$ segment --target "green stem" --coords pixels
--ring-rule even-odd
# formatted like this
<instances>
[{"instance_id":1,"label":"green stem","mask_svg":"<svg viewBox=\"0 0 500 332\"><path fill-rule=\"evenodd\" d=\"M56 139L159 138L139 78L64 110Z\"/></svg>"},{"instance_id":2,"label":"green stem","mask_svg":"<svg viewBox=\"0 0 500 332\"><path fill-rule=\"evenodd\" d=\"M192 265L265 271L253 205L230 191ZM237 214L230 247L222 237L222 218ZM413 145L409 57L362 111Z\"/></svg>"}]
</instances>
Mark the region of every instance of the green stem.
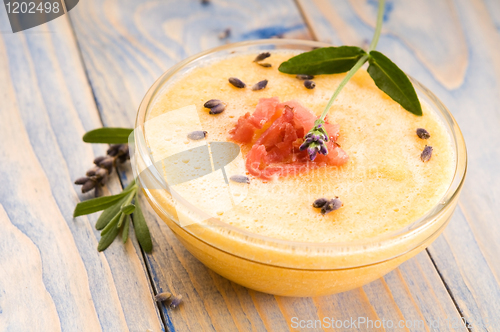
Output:
<instances>
[{"instance_id":1,"label":"green stem","mask_svg":"<svg viewBox=\"0 0 500 332\"><path fill-rule=\"evenodd\" d=\"M341 82L333 94L325 108L320 118L323 122L329 110L340 92L347 83L369 58L369 54L365 54L364 56L359 59L357 63L353 66ZM379 5L378 10L377 21L375 30L373 38L368 50L368 53L376 48L381 32L383 20L384 6L385 0L379 0Z\"/></svg>"},{"instance_id":2,"label":"green stem","mask_svg":"<svg viewBox=\"0 0 500 332\"><path fill-rule=\"evenodd\" d=\"M359 68L361 68L368 58L368 54L366 54L361 58L359 59L357 63L353 66L341 82L330 99L323 112L320 118L322 120L324 120L329 110L336 98L339 94L343 88L352 77L356 73Z\"/></svg>"},{"instance_id":3,"label":"green stem","mask_svg":"<svg viewBox=\"0 0 500 332\"><path fill-rule=\"evenodd\" d=\"M384 10L384 6L385 0L380 0L379 3L376 26L373 38L368 50L368 53L376 48L376 47L378 43L381 32L382 27Z\"/></svg>"}]
</instances>

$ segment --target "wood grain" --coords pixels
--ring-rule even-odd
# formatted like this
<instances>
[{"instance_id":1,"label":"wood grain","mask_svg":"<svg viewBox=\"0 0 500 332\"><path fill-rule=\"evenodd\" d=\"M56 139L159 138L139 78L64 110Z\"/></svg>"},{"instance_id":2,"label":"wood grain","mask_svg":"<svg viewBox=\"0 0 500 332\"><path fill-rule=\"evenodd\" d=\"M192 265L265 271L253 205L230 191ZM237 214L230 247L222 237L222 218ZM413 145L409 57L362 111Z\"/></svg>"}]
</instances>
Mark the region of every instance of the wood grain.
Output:
<instances>
[{"instance_id":1,"label":"wood grain","mask_svg":"<svg viewBox=\"0 0 500 332\"><path fill-rule=\"evenodd\" d=\"M362 288L328 297L299 299L278 297L249 290L224 279L206 268L184 249L164 223L147 207L145 213L153 237L154 251L143 259L135 237L125 246L115 242L104 254L95 250L99 234L92 228L97 216L81 217L74 221L71 216L75 204L89 195L78 195L72 180L84 174L94 156L104 153L104 146L82 144L81 137L85 131L102 126L101 118L107 126L132 126L138 104L147 89L164 70L189 55L228 42L277 36L308 38L312 36L338 44L366 45L372 34L376 1L298 0L302 13L292 0L216 1L204 6L198 1L148 1L84 0L68 15L25 33L0 34L0 89L1 93L0 150L0 225L0 329L8 331L30 330L139 331L167 329L171 331L268 331L303 330L292 326L292 318L315 321L330 318L341 320L361 317L412 324L404 328L382 328L378 330L432 331L439 320L439 331L466 331L465 326L451 326L465 316L472 331L493 330L500 322L497 314L500 308L500 252L498 220L500 185L496 171L500 156L497 106L499 102L500 50L500 8L494 0L469 2L464 0L440 2L422 1L422 5L388 0L389 11L379 49L397 61L406 71L431 88L452 110L463 129L471 158L469 175L459 208L446 232L430 248L380 279ZM184 295L184 303L175 311L163 305L156 307L150 294L163 291ZM115 175L107 188L113 193L120 191L120 181ZM130 169L125 165L119 175L123 184L131 179ZM8 31L6 15L1 10L0 31ZM219 34L229 27L230 37L220 39ZM361 332L377 330L360 325Z\"/></svg>"},{"instance_id":2,"label":"wood grain","mask_svg":"<svg viewBox=\"0 0 500 332\"><path fill-rule=\"evenodd\" d=\"M101 115L107 125L131 125L138 104L145 91L157 76L170 65L193 53L227 42L218 38L218 34L229 26L232 32L229 42L267 36L271 32L292 30L292 36L296 34L306 37L305 24L292 1L263 2L259 1L211 1L211 5L203 6L199 2L149 1L138 3L130 1L117 2L109 0L103 2L87 1L70 13L71 18ZM154 252L146 257L156 292L166 291L183 295L184 302L176 311L161 305L167 328L172 331L231 331L264 330L275 331L292 330L292 318L316 320L325 318L346 319L351 317L422 322L425 330L432 330L431 324L436 317L460 320L460 315L427 254L419 255L385 277L361 289L333 296L320 298L283 298L248 290L217 275L206 268L184 249L166 226L149 207L145 212L153 236ZM453 330L443 325L442 331ZM130 180L129 172L122 175ZM421 331L413 327L406 330Z\"/></svg>"},{"instance_id":3,"label":"wood grain","mask_svg":"<svg viewBox=\"0 0 500 332\"><path fill-rule=\"evenodd\" d=\"M28 330L35 328L40 331L60 330L60 325L55 304L42 281L42 261L37 248L31 240L12 224L4 208L0 205L0 223L4 234L0 243L0 275L3 282L0 299L0 311L4 317L0 322L1 331L14 330ZM22 270L13 269L20 261L24 265ZM26 318L31 316L34 311L38 313L31 322ZM26 301L35 297L38 301Z\"/></svg>"},{"instance_id":4,"label":"wood grain","mask_svg":"<svg viewBox=\"0 0 500 332\"><path fill-rule=\"evenodd\" d=\"M417 3L398 1L387 2L392 12L388 15L378 49L393 59L407 72L432 90L449 108L457 120L463 132L468 149L469 165L467 178L457 211L445 232L428 250L439 272L464 318L468 320L472 330L493 329L500 324L498 315L494 315L491 311L500 309L500 298L498 294L500 277L500 254L498 212L500 208L500 193L497 167L500 162L499 146L500 134L498 127L500 116L497 110L500 99L499 89L500 59L497 51L500 47L500 7L498 1L448 1L437 3L433 1L418 1L418 8L410 8ZM374 18L368 14L375 10L373 2L325 0L299 1L302 7L308 14L313 27L319 39L328 40L332 36L346 44L358 43L372 34L367 27L374 25ZM345 25L350 25L350 32L347 36L337 28ZM342 22L334 21L328 15L330 9ZM451 67L438 67L439 61L446 61ZM448 71L455 71L455 75L444 77ZM423 17L421 23L415 23L415 17ZM411 31L417 28L421 31L416 34ZM408 22L402 22L404 17L408 18Z\"/></svg>"},{"instance_id":5,"label":"wood grain","mask_svg":"<svg viewBox=\"0 0 500 332\"><path fill-rule=\"evenodd\" d=\"M76 203L82 198L72 180L84 174L95 154L102 154L105 147L82 144L81 137L85 131L102 125L86 78L71 28L66 18L63 17L25 33L0 33L0 90L2 94L2 120L0 124L0 177L1 181L0 202L3 208L2 217L3 231L0 238L2 248L1 279L0 290L2 302L1 321L5 331L33 330L40 331L68 331L131 330L162 329L162 324L154 305L142 261L142 255L131 243L127 247L113 246L104 255L96 250L98 234L94 229L95 216L72 219L72 212ZM8 31L6 14L1 10L1 31ZM115 192L119 187L116 175L109 188Z\"/></svg>"},{"instance_id":6,"label":"wood grain","mask_svg":"<svg viewBox=\"0 0 500 332\"><path fill-rule=\"evenodd\" d=\"M252 38L268 38L284 34L288 37L308 37L307 31L295 4L290 0L270 1L258 0L241 2L212 0L207 6L198 1L130 1L104 0L106 1L82 1L70 14L87 69L89 78L105 125L130 126L134 123L137 108L145 93L155 80L168 68L188 56L225 43ZM228 28L231 30L229 38L220 39L219 34Z\"/></svg>"}]
</instances>

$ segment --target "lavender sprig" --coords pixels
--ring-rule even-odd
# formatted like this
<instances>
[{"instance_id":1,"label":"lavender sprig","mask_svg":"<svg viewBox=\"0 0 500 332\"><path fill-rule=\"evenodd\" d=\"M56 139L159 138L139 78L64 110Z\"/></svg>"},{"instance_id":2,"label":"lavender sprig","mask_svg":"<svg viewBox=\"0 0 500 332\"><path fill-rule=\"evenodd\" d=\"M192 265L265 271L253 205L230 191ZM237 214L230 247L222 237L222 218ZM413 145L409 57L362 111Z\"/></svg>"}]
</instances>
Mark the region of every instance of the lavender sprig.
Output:
<instances>
[{"instance_id":1,"label":"lavender sprig","mask_svg":"<svg viewBox=\"0 0 500 332\"><path fill-rule=\"evenodd\" d=\"M133 128L111 128L107 127L97 129L87 132L84 136L84 141L91 143L106 143L113 144L107 151L107 155L95 158L94 162L95 166L87 172L86 176L76 180L75 184L82 185L82 192L86 192L96 188L96 198L83 201L77 204L73 213L73 217L91 214L99 211L103 211L96 222L95 228L102 231L97 250L101 252L111 245L121 231L122 237L122 243L126 243L129 237L130 222L129 218L132 216L133 225L138 242L144 251L148 253L152 251L152 242L150 233L139 203L138 197L140 189L134 178L119 194L109 196L97 197L102 192L102 188L117 163L123 163L130 159L130 155L128 143L129 137L133 132Z\"/></svg>"},{"instance_id":2,"label":"lavender sprig","mask_svg":"<svg viewBox=\"0 0 500 332\"><path fill-rule=\"evenodd\" d=\"M327 155L328 151L326 143L329 140L328 135L324 127L324 120L320 119L315 121L315 126L305 135L303 144L298 148L302 151L307 150L311 161L314 161L318 153L320 154Z\"/></svg>"},{"instance_id":3,"label":"lavender sprig","mask_svg":"<svg viewBox=\"0 0 500 332\"><path fill-rule=\"evenodd\" d=\"M94 159L95 166L87 171L86 176L78 178L75 182L76 185L82 185L81 189L83 194L95 188L95 196L99 197L102 193L101 187L106 183L116 164L116 162L123 163L130 158L128 144L113 144L107 151L107 156L100 156Z\"/></svg>"},{"instance_id":4,"label":"lavender sprig","mask_svg":"<svg viewBox=\"0 0 500 332\"><path fill-rule=\"evenodd\" d=\"M325 121L324 120L332 105L342 89L347 83L362 66L365 62L369 60L370 52L375 49L379 39L383 22L384 4L385 0L380 0L379 4L376 27L373 38L367 53L363 51L364 55L359 58L358 60L348 72L335 91L326 106L319 119L315 121L315 126L304 136L304 142L299 149L303 150L307 149L310 158L313 162L319 152L320 153L327 156L328 150L325 143L328 139L328 135L323 125Z\"/></svg>"}]
</instances>

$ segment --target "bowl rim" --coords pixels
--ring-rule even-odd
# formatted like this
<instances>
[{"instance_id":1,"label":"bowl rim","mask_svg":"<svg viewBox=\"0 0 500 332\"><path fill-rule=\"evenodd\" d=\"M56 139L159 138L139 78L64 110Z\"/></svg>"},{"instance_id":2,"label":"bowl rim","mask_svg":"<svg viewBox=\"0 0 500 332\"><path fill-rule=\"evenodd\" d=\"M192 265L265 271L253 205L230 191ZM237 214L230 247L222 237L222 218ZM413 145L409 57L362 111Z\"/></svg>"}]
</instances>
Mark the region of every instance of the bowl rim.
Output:
<instances>
[{"instance_id":1,"label":"bowl rim","mask_svg":"<svg viewBox=\"0 0 500 332\"><path fill-rule=\"evenodd\" d=\"M360 250L365 251L369 248L373 249L402 241L407 238L432 228L438 220L437 216L445 212L457 199L464 182L467 169L467 152L464 138L458 125L451 113L441 101L428 89L412 77L408 75L420 98L424 96L432 103L431 108L435 111L439 111L439 116L448 130L455 149L455 171L450 185L441 199L430 209L418 219L400 229L382 234L376 237L345 242L325 243L303 242L279 239L251 232L219 221L220 225L227 229L226 236L266 247L275 250L304 250L310 253L315 251L340 254L347 251L355 252ZM216 53L250 47L267 46L285 46L289 45L314 48L334 46L327 43L308 40L286 39L261 39L232 43L210 49L186 58L170 68L159 77L148 90L140 104L136 118L135 129L140 128L142 130L134 130L134 151L148 167L154 164L148 149L144 144L144 124L149 110L157 94L167 81L186 66ZM186 231L200 240L214 247L243 258L249 258L244 255L228 251L201 238L189 230L189 227L181 227ZM417 243L407 250L381 260L370 262L369 265L402 255L414 249L424 242ZM444 229L441 224L426 239ZM165 213L171 219L180 224L171 214ZM135 165L133 165L134 175L137 179L137 171ZM154 175L161 179L159 171ZM154 198L149 194L148 200Z\"/></svg>"}]
</instances>

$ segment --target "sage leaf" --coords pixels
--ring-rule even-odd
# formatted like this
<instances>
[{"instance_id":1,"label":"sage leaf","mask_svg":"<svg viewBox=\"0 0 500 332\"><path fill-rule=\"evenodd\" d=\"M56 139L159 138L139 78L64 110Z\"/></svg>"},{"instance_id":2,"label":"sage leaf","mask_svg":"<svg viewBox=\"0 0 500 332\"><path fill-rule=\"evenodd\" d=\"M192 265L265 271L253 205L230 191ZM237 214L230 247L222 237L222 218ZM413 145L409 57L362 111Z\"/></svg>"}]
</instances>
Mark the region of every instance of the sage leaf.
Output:
<instances>
[{"instance_id":1,"label":"sage leaf","mask_svg":"<svg viewBox=\"0 0 500 332\"><path fill-rule=\"evenodd\" d=\"M149 253L152 251L152 242L148 226L147 225L139 203L137 198L136 201L136 206L135 210L133 214L133 220L135 232L137 239L143 250Z\"/></svg>"},{"instance_id":2,"label":"sage leaf","mask_svg":"<svg viewBox=\"0 0 500 332\"><path fill-rule=\"evenodd\" d=\"M326 47L317 49L297 55L282 63L278 68L280 72L291 74L305 74L309 75L330 74L341 73L349 71L366 52L359 47L349 46L342 46L338 47Z\"/></svg>"},{"instance_id":3,"label":"sage leaf","mask_svg":"<svg viewBox=\"0 0 500 332\"><path fill-rule=\"evenodd\" d=\"M406 74L395 64L383 54L377 51L370 51L368 72L374 81L378 88L384 92L395 101L408 111L418 116L422 115L421 105L414 88Z\"/></svg>"},{"instance_id":4,"label":"sage leaf","mask_svg":"<svg viewBox=\"0 0 500 332\"><path fill-rule=\"evenodd\" d=\"M121 207L121 212L126 215L129 215L134 212L135 208L135 205L133 204L129 204Z\"/></svg>"},{"instance_id":5,"label":"sage leaf","mask_svg":"<svg viewBox=\"0 0 500 332\"><path fill-rule=\"evenodd\" d=\"M127 242L129 234L130 220L127 218L125 221L122 233L122 240L124 244Z\"/></svg>"},{"instance_id":6,"label":"sage leaf","mask_svg":"<svg viewBox=\"0 0 500 332\"><path fill-rule=\"evenodd\" d=\"M119 219L121 214L119 214L107 225L101 233L101 238L98 244L98 248L97 249L99 252L104 250L109 247L109 246L114 240L117 236L119 232L119 228L116 225Z\"/></svg>"},{"instance_id":7,"label":"sage leaf","mask_svg":"<svg viewBox=\"0 0 500 332\"><path fill-rule=\"evenodd\" d=\"M83 215L85 215L104 210L112 206L121 200L121 199L129 194L129 192L123 191L122 193L115 195L109 196L105 196L84 201L77 204L74 211L73 217L77 217Z\"/></svg>"},{"instance_id":8,"label":"sage leaf","mask_svg":"<svg viewBox=\"0 0 500 332\"><path fill-rule=\"evenodd\" d=\"M119 144L128 143L128 139L133 130L132 128L118 128L104 127L106 128L101 128L89 131L83 137L83 141L87 143L98 143Z\"/></svg>"}]
</instances>

